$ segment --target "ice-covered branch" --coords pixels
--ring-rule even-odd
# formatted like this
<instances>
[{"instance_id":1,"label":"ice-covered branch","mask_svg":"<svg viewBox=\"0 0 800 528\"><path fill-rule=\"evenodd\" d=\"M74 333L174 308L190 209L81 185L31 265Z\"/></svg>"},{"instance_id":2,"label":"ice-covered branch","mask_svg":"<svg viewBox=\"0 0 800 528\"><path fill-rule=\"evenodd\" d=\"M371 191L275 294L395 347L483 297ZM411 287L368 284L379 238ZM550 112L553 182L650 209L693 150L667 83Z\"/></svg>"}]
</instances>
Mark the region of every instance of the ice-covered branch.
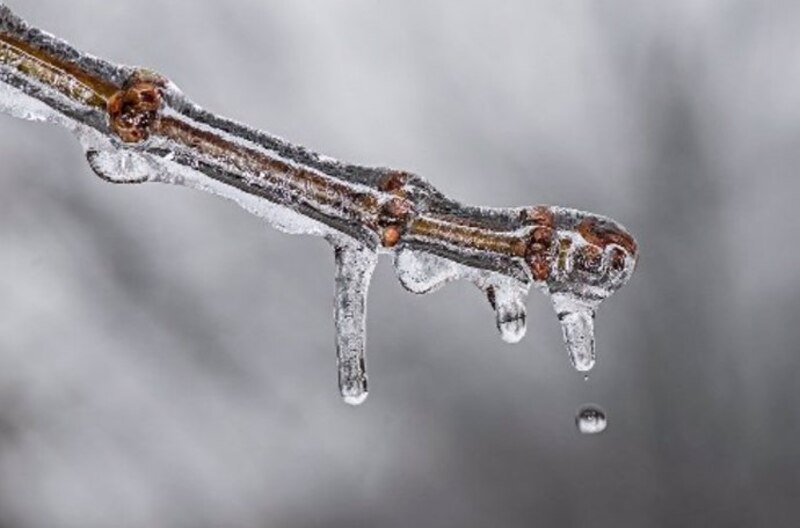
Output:
<instances>
[{"instance_id":1,"label":"ice-covered branch","mask_svg":"<svg viewBox=\"0 0 800 528\"><path fill-rule=\"evenodd\" d=\"M572 363L582 372L591 369L595 361L593 323L597 305L626 282L636 266L637 244L622 226L602 216L554 206L491 208L467 206L443 195L423 178L403 171L346 164L207 112L193 103L168 79L150 71L109 63L78 51L62 41L27 25L4 6L0 6L0 110L20 118L47 121L67 127L80 140L91 168L103 179L117 183L161 182L188 186L230 198L284 232L319 235L335 247L336 264L335 309L340 391L348 403L360 403L366 397L365 340L366 295L378 253L392 253L400 282L410 291L423 294L457 278L471 281L484 292L496 313L497 326L506 342L518 342L525 333L525 298L532 284L552 296Z\"/></svg>"}]
</instances>

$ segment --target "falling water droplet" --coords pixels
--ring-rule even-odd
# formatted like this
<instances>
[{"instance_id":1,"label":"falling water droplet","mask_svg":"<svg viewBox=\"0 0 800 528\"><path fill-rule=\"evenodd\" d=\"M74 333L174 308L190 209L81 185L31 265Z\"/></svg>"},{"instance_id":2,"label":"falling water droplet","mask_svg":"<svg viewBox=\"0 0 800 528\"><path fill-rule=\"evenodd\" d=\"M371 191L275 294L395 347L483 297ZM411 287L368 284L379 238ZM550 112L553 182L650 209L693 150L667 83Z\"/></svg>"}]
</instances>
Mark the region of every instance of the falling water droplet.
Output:
<instances>
[{"instance_id":1,"label":"falling water droplet","mask_svg":"<svg viewBox=\"0 0 800 528\"><path fill-rule=\"evenodd\" d=\"M597 406L593 405L586 405L580 409L575 419L577 428L581 434L595 434L603 432L607 426L607 420L605 412Z\"/></svg>"},{"instance_id":2,"label":"falling water droplet","mask_svg":"<svg viewBox=\"0 0 800 528\"><path fill-rule=\"evenodd\" d=\"M591 370L595 363L594 315L596 306L565 295L554 295L552 300L562 326L563 338L568 351L571 363L576 370L583 372Z\"/></svg>"}]
</instances>

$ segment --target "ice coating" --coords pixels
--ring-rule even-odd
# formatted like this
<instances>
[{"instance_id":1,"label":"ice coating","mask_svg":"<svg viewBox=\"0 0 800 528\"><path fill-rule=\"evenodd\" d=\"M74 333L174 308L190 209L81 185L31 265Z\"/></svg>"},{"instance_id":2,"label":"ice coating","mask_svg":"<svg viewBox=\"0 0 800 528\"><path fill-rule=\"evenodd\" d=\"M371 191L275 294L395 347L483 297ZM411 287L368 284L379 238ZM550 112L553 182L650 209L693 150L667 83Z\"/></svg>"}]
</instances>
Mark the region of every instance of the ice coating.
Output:
<instances>
[{"instance_id":1,"label":"ice coating","mask_svg":"<svg viewBox=\"0 0 800 528\"><path fill-rule=\"evenodd\" d=\"M578 371L588 372L595 363L594 317L601 302L629 281L639 257L636 241L621 225L604 216L556 206L489 208L465 205L444 195L422 177L403 171L347 164L207 112L191 101L169 79L150 71L113 64L80 52L55 37L31 27L0 4L0 111L25 119L50 122L67 128L79 139L91 169L105 181L128 184L154 182L185 186L228 198L283 232L325 237L335 247L335 315L337 357L340 392L347 403L358 404L366 399L365 340L366 296L379 253L393 255L396 274L403 287L416 294L429 293L456 279L472 282L489 301L502 340L517 343L526 335L525 299L532 286L551 296L571 362Z\"/></svg>"},{"instance_id":2,"label":"ice coating","mask_svg":"<svg viewBox=\"0 0 800 528\"><path fill-rule=\"evenodd\" d=\"M59 115L50 107L38 100L26 95L21 91L9 85L0 83L0 111L21 119L33 121L49 121L55 123L59 123Z\"/></svg>"},{"instance_id":3,"label":"ice coating","mask_svg":"<svg viewBox=\"0 0 800 528\"><path fill-rule=\"evenodd\" d=\"M435 291L446 283L459 278L459 270L456 263L432 254L405 248L401 248L395 252L394 263L395 271L400 282L408 291L417 294L423 294Z\"/></svg>"},{"instance_id":4,"label":"ice coating","mask_svg":"<svg viewBox=\"0 0 800 528\"><path fill-rule=\"evenodd\" d=\"M87 161L90 167L97 176L112 183L144 183L158 170L154 163L136 152L116 148L101 136L94 131L79 128L76 133L77 138L83 146Z\"/></svg>"}]
</instances>

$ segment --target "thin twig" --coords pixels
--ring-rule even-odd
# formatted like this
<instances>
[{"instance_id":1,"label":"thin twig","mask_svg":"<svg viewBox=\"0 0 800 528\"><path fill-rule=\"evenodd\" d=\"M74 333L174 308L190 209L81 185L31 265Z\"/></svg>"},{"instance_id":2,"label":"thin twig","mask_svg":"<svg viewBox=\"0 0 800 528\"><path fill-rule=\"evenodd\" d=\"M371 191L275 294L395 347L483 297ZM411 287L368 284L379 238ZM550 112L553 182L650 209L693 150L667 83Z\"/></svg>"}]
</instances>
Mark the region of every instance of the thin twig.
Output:
<instances>
[{"instance_id":1,"label":"thin twig","mask_svg":"<svg viewBox=\"0 0 800 528\"><path fill-rule=\"evenodd\" d=\"M0 5L0 80L3 110L19 117L51 120L74 131L84 146L90 166L101 178L118 183L165 182L192 186L231 198L285 231L323 235L337 248L337 316L340 387L348 402L358 403L367 395L363 353L365 298L376 252L394 253L401 283L420 294L458 277L472 280L484 291L497 313L497 324L507 341L516 341L524 334L524 296L531 284L553 296L573 363L581 370L588 370L594 362L592 323L597 304L628 281L638 258L636 241L623 227L606 217L554 206L487 208L466 206L444 195L421 177L404 171L346 164L210 113L193 104L169 79L150 71L113 64L76 51L66 43L26 24L6 7Z\"/></svg>"}]
</instances>

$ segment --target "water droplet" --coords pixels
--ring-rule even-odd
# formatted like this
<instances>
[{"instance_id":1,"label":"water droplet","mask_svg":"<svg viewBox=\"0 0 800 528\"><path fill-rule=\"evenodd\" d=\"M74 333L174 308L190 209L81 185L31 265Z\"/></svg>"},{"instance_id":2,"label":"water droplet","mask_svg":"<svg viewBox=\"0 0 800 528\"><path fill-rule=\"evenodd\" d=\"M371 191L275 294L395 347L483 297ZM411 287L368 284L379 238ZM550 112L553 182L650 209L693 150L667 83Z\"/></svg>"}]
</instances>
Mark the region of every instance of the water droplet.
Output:
<instances>
[{"instance_id":1,"label":"water droplet","mask_svg":"<svg viewBox=\"0 0 800 528\"><path fill-rule=\"evenodd\" d=\"M357 406L363 403L366 399L368 395L368 392L364 391L359 394L350 396L350 395L343 396L344 402L348 404L353 406Z\"/></svg>"},{"instance_id":2,"label":"water droplet","mask_svg":"<svg viewBox=\"0 0 800 528\"><path fill-rule=\"evenodd\" d=\"M501 338L506 342L512 344L517 343L522 340L526 332L526 314L523 306L520 310L497 310L497 327L501 334Z\"/></svg>"},{"instance_id":3,"label":"water droplet","mask_svg":"<svg viewBox=\"0 0 800 528\"><path fill-rule=\"evenodd\" d=\"M593 405L588 405L581 408L576 416L576 425L580 433L585 434L595 434L603 432L607 426L607 420L605 412L597 406Z\"/></svg>"},{"instance_id":4,"label":"water droplet","mask_svg":"<svg viewBox=\"0 0 800 528\"><path fill-rule=\"evenodd\" d=\"M523 338L526 332L526 310L524 302L527 292L526 288L513 279L509 278L496 282L486 289L487 296L496 313L496 324L503 340L508 343L517 343Z\"/></svg>"}]
</instances>

